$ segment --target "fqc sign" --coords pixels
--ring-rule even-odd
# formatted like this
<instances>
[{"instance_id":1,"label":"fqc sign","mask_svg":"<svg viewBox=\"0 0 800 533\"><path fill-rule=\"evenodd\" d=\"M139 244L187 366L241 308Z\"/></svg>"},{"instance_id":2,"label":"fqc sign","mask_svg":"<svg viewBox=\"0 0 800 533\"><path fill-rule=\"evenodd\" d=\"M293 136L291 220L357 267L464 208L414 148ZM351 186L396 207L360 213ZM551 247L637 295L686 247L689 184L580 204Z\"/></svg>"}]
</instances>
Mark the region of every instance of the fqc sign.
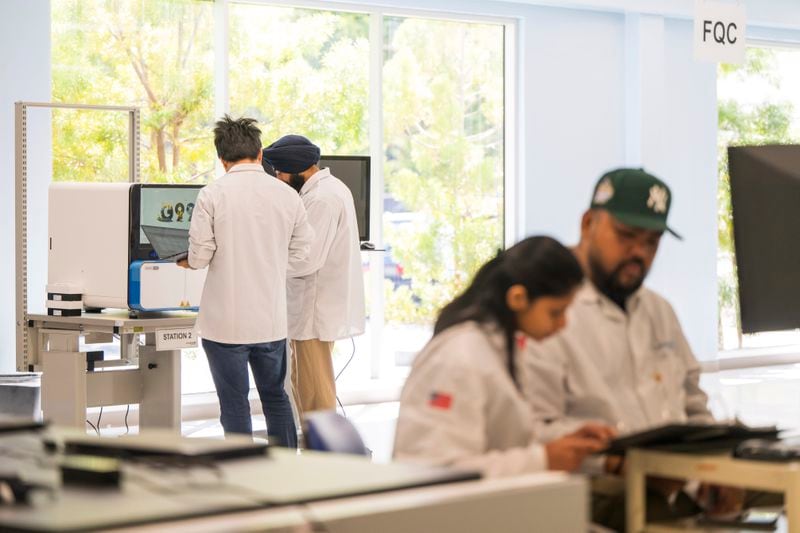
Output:
<instances>
[{"instance_id":1,"label":"fqc sign","mask_svg":"<svg viewBox=\"0 0 800 533\"><path fill-rule=\"evenodd\" d=\"M738 40L737 34L738 30L737 24L734 22L725 23L720 21L714 21L706 19L703 22L703 42L707 42L711 37L717 44L726 45L734 45Z\"/></svg>"},{"instance_id":2,"label":"fqc sign","mask_svg":"<svg viewBox=\"0 0 800 533\"><path fill-rule=\"evenodd\" d=\"M174 350L186 348L193 348L198 346L197 337L196 333L193 328L173 328L169 329L160 329L156 330L156 351Z\"/></svg>"},{"instance_id":3,"label":"fqc sign","mask_svg":"<svg viewBox=\"0 0 800 533\"><path fill-rule=\"evenodd\" d=\"M745 41L746 15L744 6L737 3L729 3L712 0L696 0L695 5L694 36L694 58L702 61L732 63L737 64L743 63L745 56Z\"/></svg>"}]
</instances>

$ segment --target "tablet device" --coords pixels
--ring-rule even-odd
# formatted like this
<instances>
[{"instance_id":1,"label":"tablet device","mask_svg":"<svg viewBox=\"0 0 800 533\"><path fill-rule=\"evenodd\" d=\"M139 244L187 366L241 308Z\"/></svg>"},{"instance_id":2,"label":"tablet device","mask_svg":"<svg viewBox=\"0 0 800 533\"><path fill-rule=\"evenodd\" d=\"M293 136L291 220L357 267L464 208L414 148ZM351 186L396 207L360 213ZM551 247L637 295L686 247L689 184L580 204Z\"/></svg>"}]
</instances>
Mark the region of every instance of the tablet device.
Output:
<instances>
[{"instance_id":1,"label":"tablet device","mask_svg":"<svg viewBox=\"0 0 800 533\"><path fill-rule=\"evenodd\" d=\"M188 240L189 234L189 229L171 228L143 225L141 227L160 260L176 262L188 258L188 250L189 244Z\"/></svg>"}]
</instances>

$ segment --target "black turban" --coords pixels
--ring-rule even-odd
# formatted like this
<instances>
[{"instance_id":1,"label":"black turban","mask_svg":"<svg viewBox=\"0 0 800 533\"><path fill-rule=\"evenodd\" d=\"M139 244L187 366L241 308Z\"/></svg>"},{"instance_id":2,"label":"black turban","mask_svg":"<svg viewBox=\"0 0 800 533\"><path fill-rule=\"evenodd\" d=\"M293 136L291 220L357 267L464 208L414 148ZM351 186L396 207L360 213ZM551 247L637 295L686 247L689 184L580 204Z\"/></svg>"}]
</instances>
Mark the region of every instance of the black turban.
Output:
<instances>
[{"instance_id":1,"label":"black turban","mask_svg":"<svg viewBox=\"0 0 800 533\"><path fill-rule=\"evenodd\" d=\"M263 161L271 166L278 171L290 174L297 174L303 172L320 161L320 149L305 137L298 135L286 135L270 145L263 150Z\"/></svg>"}]
</instances>

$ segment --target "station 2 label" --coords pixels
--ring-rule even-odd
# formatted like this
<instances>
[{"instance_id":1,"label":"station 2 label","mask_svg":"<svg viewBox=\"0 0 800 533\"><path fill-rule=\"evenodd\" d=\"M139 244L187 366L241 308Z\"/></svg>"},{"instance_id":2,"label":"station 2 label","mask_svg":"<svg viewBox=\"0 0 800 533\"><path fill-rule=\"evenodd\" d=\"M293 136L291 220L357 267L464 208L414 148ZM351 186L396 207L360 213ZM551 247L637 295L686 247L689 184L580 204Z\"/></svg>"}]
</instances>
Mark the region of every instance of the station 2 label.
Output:
<instances>
[{"instance_id":1,"label":"station 2 label","mask_svg":"<svg viewBox=\"0 0 800 533\"><path fill-rule=\"evenodd\" d=\"M193 328L174 328L170 329L162 329L156 330L156 351L173 350L188 348L193 348L198 346L198 342L196 332Z\"/></svg>"}]
</instances>

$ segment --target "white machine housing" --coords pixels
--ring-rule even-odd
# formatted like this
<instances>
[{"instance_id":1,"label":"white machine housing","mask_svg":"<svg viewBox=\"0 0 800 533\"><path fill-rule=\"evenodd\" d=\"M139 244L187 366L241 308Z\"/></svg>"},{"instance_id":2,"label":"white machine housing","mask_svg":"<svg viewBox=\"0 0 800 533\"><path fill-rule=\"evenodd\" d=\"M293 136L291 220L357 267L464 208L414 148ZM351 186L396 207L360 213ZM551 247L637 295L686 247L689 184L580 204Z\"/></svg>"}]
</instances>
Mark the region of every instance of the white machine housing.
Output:
<instances>
[{"instance_id":1,"label":"white machine housing","mask_svg":"<svg viewBox=\"0 0 800 533\"><path fill-rule=\"evenodd\" d=\"M163 222L146 221L162 225L173 221L177 211L172 203L177 195L193 208L200 185L109 183L55 183L50 185L49 202L48 285L71 284L81 288L84 306L88 308L119 308L137 311L160 311L198 308L207 270L184 269L171 262L159 261L140 229L141 220L151 216L152 206L142 210L142 189L150 200L162 196L166 199L156 209L165 210L162 216L169 215ZM185 213L185 206L181 211L180 224L188 228L188 221L182 219L191 217L191 208Z\"/></svg>"}]
</instances>

